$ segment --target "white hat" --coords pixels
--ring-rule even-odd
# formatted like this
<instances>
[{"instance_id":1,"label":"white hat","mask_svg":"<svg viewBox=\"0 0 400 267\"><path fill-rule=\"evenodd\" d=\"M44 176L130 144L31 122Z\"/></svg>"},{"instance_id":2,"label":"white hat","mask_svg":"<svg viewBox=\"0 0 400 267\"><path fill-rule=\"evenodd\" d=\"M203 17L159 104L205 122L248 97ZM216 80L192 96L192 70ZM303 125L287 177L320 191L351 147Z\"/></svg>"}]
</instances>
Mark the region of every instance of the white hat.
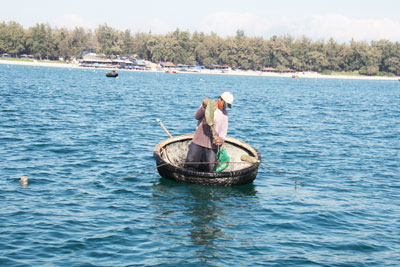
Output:
<instances>
[{"instance_id":1,"label":"white hat","mask_svg":"<svg viewBox=\"0 0 400 267\"><path fill-rule=\"evenodd\" d=\"M233 102L234 98L231 92L224 92L221 96L222 100L224 100L227 104L227 105L230 109Z\"/></svg>"}]
</instances>

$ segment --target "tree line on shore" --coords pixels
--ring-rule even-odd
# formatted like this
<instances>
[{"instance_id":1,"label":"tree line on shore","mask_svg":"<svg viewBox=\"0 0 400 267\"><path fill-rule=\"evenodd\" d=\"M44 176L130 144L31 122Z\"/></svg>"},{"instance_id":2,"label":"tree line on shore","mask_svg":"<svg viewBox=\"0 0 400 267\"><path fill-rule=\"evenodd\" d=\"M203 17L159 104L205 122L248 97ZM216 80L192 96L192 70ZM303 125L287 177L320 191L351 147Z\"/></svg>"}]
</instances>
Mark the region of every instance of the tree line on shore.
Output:
<instances>
[{"instance_id":1,"label":"tree line on shore","mask_svg":"<svg viewBox=\"0 0 400 267\"><path fill-rule=\"evenodd\" d=\"M16 56L23 54L32 54L35 58L52 60L78 58L82 58L84 53L93 52L104 55L108 57L137 55L136 57L154 62L172 62L176 64L199 65L207 66L218 65L226 65L238 67L244 70L261 70L267 67L272 67L279 71L290 69L298 71L314 71L327 74L331 72L357 72L363 75L400 75L400 43L383 40L367 42L359 42L352 40L348 43L338 43L332 38L327 41L313 41L305 36L295 38L289 35L273 36L268 39L261 37L247 37L241 29L237 31L236 35L223 38L214 33L207 34L196 31L192 33L178 29L166 34L158 34L138 32L133 34L130 30L121 31L114 29L106 24L100 25L94 30L77 27L72 30L64 28L53 28L48 24L41 23L25 30L18 22L10 21L0 23L0 54L6 53Z\"/></svg>"}]
</instances>

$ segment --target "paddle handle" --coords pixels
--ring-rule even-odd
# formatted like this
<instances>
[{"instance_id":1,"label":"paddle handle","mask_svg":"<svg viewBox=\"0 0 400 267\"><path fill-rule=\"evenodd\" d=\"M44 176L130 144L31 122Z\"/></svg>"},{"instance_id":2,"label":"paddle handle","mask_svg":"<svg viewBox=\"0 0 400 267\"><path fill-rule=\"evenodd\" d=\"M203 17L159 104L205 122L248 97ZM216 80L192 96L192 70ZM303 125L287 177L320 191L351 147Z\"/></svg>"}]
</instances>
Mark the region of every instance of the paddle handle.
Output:
<instances>
[{"instance_id":1,"label":"paddle handle","mask_svg":"<svg viewBox=\"0 0 400 267\"><path fill-rule=\"evenodd\" d=\"M254 163L252 164L259 162L259 160L257 158L249 156L250 155L244 154L241 156L241 160L244 161L251 163Z\"/></svg>"},{"instance_id":2,"label":"paddle handle","mask_svg":"<svg viewBox=\"0 0 400 267\"><path fill-rule=\"evenodd\" d=\"M158 120L157 118L157 121L160 125L170 138L172 138L172 136L168 131L159 118Z\"/></svg>"}]
</instances>

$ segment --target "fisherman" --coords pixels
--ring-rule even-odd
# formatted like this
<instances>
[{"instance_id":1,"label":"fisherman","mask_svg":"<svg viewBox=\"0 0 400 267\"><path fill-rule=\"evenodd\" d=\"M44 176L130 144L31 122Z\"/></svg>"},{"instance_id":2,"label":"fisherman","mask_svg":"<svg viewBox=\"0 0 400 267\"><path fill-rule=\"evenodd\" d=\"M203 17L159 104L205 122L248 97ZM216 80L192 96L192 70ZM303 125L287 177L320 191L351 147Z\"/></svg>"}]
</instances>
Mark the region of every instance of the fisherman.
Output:
<instances>
[{"instance_id":1,"label":"fisherman","mask_svg":"<svg viewBox=\"0 0 400 267\"><path fill-rule=\"evenodd\" d=\"M231 92L224 92L218 99L216 102L206 97L203 102L195 114L195 118L198 122L192 142L189 147L189 149L185 163L185 168L196 171L211 172L216 171L217 154L220 146L222 146L227 135L228 125L228 113L226 109L228 106L230 109L234 99ZM201 164L201 162L209 163L207 164Z\"/></svg>"}]
</instances>

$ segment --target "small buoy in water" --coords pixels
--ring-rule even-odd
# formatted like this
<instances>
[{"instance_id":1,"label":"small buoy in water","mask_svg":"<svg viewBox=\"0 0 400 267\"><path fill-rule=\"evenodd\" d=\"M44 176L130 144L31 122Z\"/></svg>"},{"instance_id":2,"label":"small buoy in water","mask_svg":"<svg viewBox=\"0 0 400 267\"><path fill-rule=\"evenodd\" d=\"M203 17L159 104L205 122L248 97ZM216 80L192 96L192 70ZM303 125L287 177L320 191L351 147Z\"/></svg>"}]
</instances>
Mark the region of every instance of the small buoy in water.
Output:
<instances>
[{"instance_id":1,"label":"small buoy in water","mask_svg":"<svg viewBox=\"0 0 400 267\"><path fill-rule=\"evenodd\" d=\"M20 182L22 186L27 186L28 184L28 176L21 176Z\"/></svg>"}]
</instances>

